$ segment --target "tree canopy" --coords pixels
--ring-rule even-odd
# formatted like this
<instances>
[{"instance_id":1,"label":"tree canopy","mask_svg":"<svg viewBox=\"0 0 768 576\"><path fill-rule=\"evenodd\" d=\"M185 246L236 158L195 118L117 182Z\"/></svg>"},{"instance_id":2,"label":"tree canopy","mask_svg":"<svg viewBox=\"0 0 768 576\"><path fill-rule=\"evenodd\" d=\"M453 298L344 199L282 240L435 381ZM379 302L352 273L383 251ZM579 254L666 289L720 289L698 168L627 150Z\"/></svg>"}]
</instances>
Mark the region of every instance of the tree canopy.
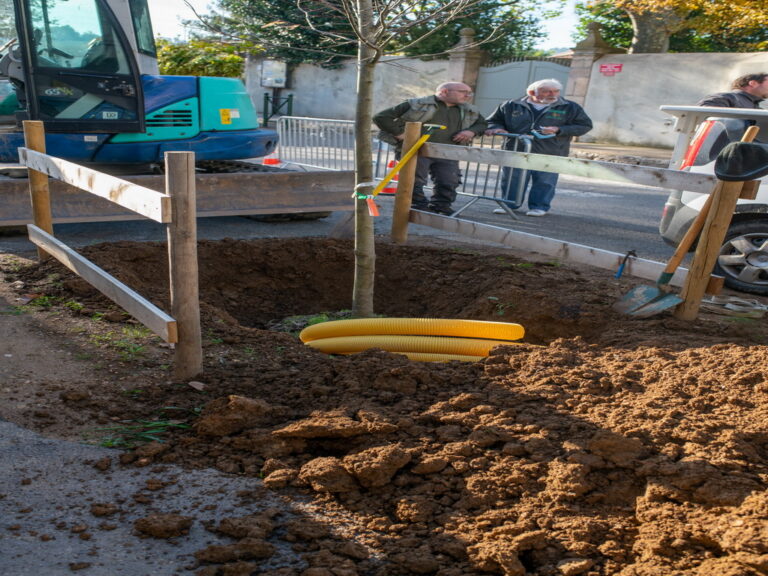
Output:
<instances>
[{"instance_id":1,"label":"tree canopy","mask_svg":"<svg viewBox=\"0 0 768 576\"><path fill-rule=\"evenodd\" d=\"M290 64L313 63L332 66L342 58L355 56L357 49L348 18L344 15L343 0L325 0L320 2L257 0L217 0L213 15L201 18L211 31L262 46L269 56L284 60ZM534 43L542 34L538 18L555 15L565 0L552 0L544 4L529 0L476 0L471 8L448 19L448 23L425 17L449 3L433 0L409 0L378 11L377 18L406 24L386 42L388 52L414 57L426 57L446 52L458 42L460 29L469 27L476 30L476 38L491 55L492 59L503 59L531 51Z\"/></svg>"},{"instance_id":2,"label":"tree canopy","mask_svg":"<svg viewBox=\"0 0 768 576\"><path fill-rule=\"evenodd\" d=\"M601 32L607 41L617 46L630 48L630 52L730 52L764 51L768 45L768 0L597 0L577 4L577 12L581 17L582 28L587 20L595 20L603 25Z\"/></svg>"},{"instance_id":3,"label":"tree canopy","mask_svg":"<svg viewBox=\"0 0 768 576\"><path fill-rule=\"evenodd\" d=\"M174 75L234 77L239 77L243 74L244 58L237 51L236 47L229 44L199 40L193 40L186 43L174 43L161 39L157 39L158 63L161 74Z\"/></svg>"}]
</instances>

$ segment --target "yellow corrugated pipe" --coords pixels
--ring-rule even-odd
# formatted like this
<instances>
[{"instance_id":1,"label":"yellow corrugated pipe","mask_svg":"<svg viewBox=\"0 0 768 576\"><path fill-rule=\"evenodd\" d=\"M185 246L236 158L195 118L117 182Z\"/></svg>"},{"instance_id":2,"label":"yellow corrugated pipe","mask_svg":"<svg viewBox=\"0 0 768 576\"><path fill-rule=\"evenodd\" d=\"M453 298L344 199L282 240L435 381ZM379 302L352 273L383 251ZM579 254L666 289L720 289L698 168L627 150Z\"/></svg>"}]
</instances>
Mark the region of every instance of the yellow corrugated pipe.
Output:
<instances>
[{"instance_id":1,"label":"yellow corrugated pipe","mask_svg":"<svg viewBox=\"0 0 768 576\"><path fill-rule=\"evenodd\" d=\"M299 335L304 343L317 339L341 336L369 335L380 334L444 336L480 338L506 340L518 340L523 338L525 333L523 326L513 323L471 320L415 318L368 318L331 321L317 324L305 328Z\"/></svg>"},{"instance_id":2,"label":"yellow corrugated pipe","mask_svg":"<svg viewBox=\"0 0 768 576\"><path fill-rule=\"evenodd\" d=\"M330 321L305 328L300 335L301 340L311 347L330 354L351 354L373 348L378 348L405 355L415 361L478 361L487 356L491 348L499 345L510 344L524 336L524 328L518 324L471 320L387 318Z\"/></svg>"}]
</instances>

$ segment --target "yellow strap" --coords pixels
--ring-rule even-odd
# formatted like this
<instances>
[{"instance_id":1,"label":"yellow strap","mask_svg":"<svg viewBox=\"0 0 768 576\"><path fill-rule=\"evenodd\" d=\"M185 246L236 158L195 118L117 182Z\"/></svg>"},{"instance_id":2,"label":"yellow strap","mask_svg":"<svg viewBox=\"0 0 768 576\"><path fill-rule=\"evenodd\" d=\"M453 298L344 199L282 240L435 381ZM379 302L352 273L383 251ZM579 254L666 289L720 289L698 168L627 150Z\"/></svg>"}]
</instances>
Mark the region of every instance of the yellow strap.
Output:
<instances>
[{"instance_id":1,"label":"yellow strap","mask_svg":"<svg viewBox=\"0 0 768 576\"><path fill-rule=\"evenodd\" d=\"M407 163L418 151L421 146L429 139L430 134L425 134L418 140L414 146L410 148L407 152L393 168L376 187L371 194L374 196L378 195L392 179Z\"/></svg>"}]
</instances>

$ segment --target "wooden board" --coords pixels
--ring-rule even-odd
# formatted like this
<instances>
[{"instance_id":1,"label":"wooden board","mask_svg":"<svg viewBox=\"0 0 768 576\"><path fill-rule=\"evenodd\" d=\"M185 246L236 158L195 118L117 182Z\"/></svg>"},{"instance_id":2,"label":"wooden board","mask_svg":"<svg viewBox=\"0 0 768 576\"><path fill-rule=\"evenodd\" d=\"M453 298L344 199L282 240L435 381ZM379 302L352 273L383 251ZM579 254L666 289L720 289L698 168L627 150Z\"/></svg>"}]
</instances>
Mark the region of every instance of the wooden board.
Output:
<instances>
[{"instance_id":1,"label":"wooden board","mask_svg":"<svg viewBox=\"0 0 768 576\"><path fill-rule=\"evenodd\" d=\"M286 213L298 213L353 210L354 206L352 195L354 184L354 172L289 172L285 171L224 174L198 174L196 178L198 216L255 215ZM64 183L51 179L50 184L53 219L54 223L123 220L134 220L143 218L106 200L76 189ZM32 223L32 216L27 179L0 178L0 226L11 226ZM164 176L152 176L125 176L124 180L158 191L164 191Z\"/></svg>"},{"instance_id":2,"label":"wooden board","mask_svg":"<svg viewBox=\"0 0 768 576\"><path fill-rule=\"evenodd\" d=\"M62 159L53 157L25 148L19 148L19 155L21 163L56 180L69 184L78 189L108 200L120 207L160 223L167 223L171 221L170 199L165 193L159 192Z\"/></svg>"},{"instance_id":3,"label":"wooden board","mask_svg":"<svg viewBox=\"0 0 768 576\"><path fill-rule=\"evenodd\" d=\"M34 225L27 225L29 237L31 241L89 283L107 297L119 305L128 313L167 342L174 343L178 341L176 320L121 282L55 238Z\"/></svg>"},{"instance_id":4,"label":"wooden board","mask_svg":"<svg viewBox=\"0 0 768 576\"><path fill-rule=\"evenodd\" d=\"M410 222L484 241L493 242L519 250L533 252L552 257L558 261L585 264L615 272L623 260L625 255L587 246L485 224L418 211L411 210L410 215ZM630 258L624 270L624 274L648 280L656 281L664 268L664 264L650 260L639 258ZM688 270L679 266L670 284L681 287Z\"/></svg>"},{"instance_id":5,"label":"wooden board","mask_svg":"<svg viewBox=\"0 0 768 576\"><path fill-rule=\"evenodd\" d=\"M712 175L610 162L583 160L575 158L517 152L484 148L469 148L462 146L439 144L432 144L428 142L423 146L421 154L428 157L455 160L462 162L478 163L571 175L582 177L657 187L666 189L681 190L710 194L716 183L716 178Z\"/></svg>"}]
</instances>

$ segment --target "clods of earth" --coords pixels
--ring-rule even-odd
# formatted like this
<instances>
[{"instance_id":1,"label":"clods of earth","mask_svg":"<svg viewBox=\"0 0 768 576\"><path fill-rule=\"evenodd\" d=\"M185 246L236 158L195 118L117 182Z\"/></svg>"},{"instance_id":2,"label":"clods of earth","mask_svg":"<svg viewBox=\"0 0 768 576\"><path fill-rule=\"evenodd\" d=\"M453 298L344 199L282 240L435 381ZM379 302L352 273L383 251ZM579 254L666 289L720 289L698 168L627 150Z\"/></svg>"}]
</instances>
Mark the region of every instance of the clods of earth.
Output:
<instances>
[{"instance_id":1,"label":"clods of earth","mask_svg":"<svg viewBox=\"0 0 768 576\"><path fill-rule=\"evenodd\" d=\"M3 255L4 286L13 289L10 311L37 315L47 329L63 337L90 370L67 379L65 365L52 374L22 374L3 388L0 416L47 435L103 441L96 429L111 428L109 442L119 447L110 465L123 467L174 464L256 478L280 498L312 500L316 516L303 522L284 517L277 508L258 514L234 514L209 529L225 535L230 543L198 549L189 569L199 576L262 574L316 576L393 575L694 575L749 576L768 574L768 332L765 318L725 315L706 308L695 323L681 322L668 313L639 320L616 313L611 305L639 281L595 269L519 259L499 249L466 245L377 245L375 307L381 316L457 318L521 323L527 331L522 343L497 347L480 362L423 363L377 349L348 356L325 355L302 344L296 334L314 317L340 317L350 306L353 277L353 247L348 241L321 239L201 242L199 250L205 369L193 382L172 380L173 351L59 264ZM163 309L169 310L166 249L162 244L126 242L85 248L82 253ZM166 511L135 526L145 537L181 538L198 519ZM294 564L276 567L268 561L278 548L287 546L297 555ZM145 435L135 423L148 422Z\"/></svg>"}]
</instances>

